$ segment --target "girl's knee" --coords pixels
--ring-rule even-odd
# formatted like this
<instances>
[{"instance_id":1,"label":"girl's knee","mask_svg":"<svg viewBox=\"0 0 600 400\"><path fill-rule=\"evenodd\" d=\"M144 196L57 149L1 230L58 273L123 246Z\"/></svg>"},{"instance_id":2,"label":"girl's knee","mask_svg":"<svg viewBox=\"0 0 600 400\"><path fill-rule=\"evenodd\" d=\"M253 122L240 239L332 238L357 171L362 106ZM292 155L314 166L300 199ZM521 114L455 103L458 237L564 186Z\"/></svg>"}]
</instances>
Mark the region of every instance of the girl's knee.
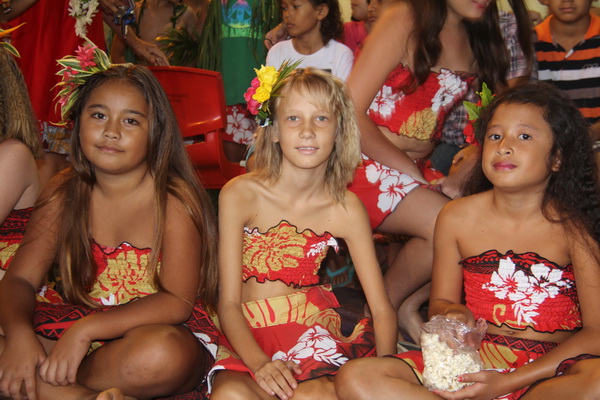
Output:
<instances>
[{"instance_id":1,"label":"girl's knee","mask_svg":"<svg viewBox=\"0 0 600 400\"><path fill-rule=\"evenodd\" d=\"M257 389L262 391L261 387L253 388L251 383L254 382L249 375L235 372L224 371L217 373L214 379L212 391L210 395L210 400L249 400L253 399L258 400L262 398L256 392ZM263 398L268 395L265 391Z\"/></svg>"},{"instance_id":2,"label":"girl's knee","mask_svg":"<svg viewBox=\"0 0 600 400\"><path fill-rule=\"evenodd\" d=\"M126 354L122 358L125 362L123 366L125 376L130 376L132 380L142 380L140 384L145 385L149 383L161 385L167 383L183 384L189 380L194 370L199 364L198 358L204 356L192 333L183 327L164 325L149 325L133 329L126 334L123 339L126 343Z\"/></svg>"},{"instance_id":3,"label":"girl's knee","mask_svg":"<svg viewBox=\"0 0 600 400\"><path fill-rule=\"evenodd\" d=\"M369 364L369 359L354 359L343 365L338 372L334 380L335 392L339 399L350 399L357 398L361 391L365 389L365 372L369 369L364 366Z\"/></svg>"}]
</instances>

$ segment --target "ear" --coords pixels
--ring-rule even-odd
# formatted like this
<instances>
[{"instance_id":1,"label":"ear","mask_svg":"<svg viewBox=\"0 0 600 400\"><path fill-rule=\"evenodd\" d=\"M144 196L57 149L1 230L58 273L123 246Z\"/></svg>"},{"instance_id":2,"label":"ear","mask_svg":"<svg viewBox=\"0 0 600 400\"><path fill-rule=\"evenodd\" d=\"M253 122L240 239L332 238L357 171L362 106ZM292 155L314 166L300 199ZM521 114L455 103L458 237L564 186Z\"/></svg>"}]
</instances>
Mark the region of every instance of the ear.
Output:
<instances>
[{"instance_id":1,"label":"ear","mask_svg":"<svg viewBox=\"0 0 600 400\"><path fill-rule=\"evenodd\" d=\"M559 153L554 156L554 160L552 161L551 170L553 172L558 172L560 169L562 162L562 157L560 153Z\"/></svg>"},{"instance_id":2,"label":"ear","mask_svg":"<svg viewBox=\"0 0 600 400\"><path fill-rule=\"evenodd\" d=\"M329 8L327 4L322 4L318 6L317 13L317 18L319 21L323 20L327 16L329 12Z\"/></svg>"}]
</instances>

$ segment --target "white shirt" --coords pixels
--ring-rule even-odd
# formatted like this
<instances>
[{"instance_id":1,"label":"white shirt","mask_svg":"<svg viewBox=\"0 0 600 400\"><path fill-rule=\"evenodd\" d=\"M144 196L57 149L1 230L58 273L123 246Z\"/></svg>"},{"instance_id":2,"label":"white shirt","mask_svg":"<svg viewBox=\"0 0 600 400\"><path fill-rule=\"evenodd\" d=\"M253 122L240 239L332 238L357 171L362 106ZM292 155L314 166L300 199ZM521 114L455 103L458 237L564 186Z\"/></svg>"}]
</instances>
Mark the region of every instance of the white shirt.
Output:
<instances>
[{"instance_id":1,"label":"white shirt","mask_svg":"<svg viewBox=\"0 0 600 400\"><path fill-rule=\"evenodd\" d=\"M331 39L326 45L313 54L307 55L301 54L296 51L294 47L291 39L276 43L268 52L265 65L279 68L284 61L289 60L292 62L302 59L298 67L316 67L331 73L338 78L344 81L348 78L353 64L354 59L352 51L346 45Z\"/></svg>"}]
</instances>

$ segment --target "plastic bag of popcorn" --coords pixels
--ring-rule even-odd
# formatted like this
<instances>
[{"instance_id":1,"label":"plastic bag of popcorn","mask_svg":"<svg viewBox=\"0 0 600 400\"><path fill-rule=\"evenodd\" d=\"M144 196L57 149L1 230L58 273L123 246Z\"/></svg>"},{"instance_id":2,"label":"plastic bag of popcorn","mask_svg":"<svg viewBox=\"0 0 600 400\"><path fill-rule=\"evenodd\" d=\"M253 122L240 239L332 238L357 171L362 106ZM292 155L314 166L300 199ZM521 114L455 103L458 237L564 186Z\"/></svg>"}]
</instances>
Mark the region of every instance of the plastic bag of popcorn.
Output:
<instances>
[{"instance_id":1,"label":"plastic bag of popcorn","mask_svg":"<svg viewBox=\"0 0 600 400\"><path fill-rule=\"evenodd\" d=\"M437 314L421 327L421 345L424 364L423 383L430 390L456 391L471 383L463 383L458 381L458 376L467 373L474 373L483 370L483 363L478 352L481 342L486 330L486 322L482 319L478 320L474 329L457 320L450 319Z\"/></svg>"}]
</instances>

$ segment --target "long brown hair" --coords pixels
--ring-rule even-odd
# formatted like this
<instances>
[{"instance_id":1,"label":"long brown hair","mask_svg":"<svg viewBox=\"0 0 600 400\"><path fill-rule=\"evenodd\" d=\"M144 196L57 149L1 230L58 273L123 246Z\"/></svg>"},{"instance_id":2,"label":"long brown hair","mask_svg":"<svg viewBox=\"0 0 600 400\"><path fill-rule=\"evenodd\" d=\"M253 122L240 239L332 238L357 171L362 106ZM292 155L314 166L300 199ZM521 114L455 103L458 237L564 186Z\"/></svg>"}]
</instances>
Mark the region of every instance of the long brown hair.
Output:
<instances>
[{"instance_id":1,"label":"long brown hair","mask_svg":"<svg viewBox=\"0 0 600 400\"><path fill-rule=\"evenodd\" d=\"M142 93L148 104L149 125L147 162L149 171L153 178L156 208L155 219L156 223L149 267L156 288L164 290L160 283L158 267L163 239L168 195L172 195L184 205L200 233L201 263L201 280L198 294L208 307L213 308L216 303L217 276L216 257L217 232L214 214L207 195L197 179L184 147L176 120L168 99L159 83L151 72L146 68L129 64L114 66L105 71L92 75L80 90L79 96L72 109L70 117L73 122L71 141L72 150L71 157L72 167L63 184L56 190L62 204L59 219L57 259L65 296L71 302L97 307L87 294L96 280L97 267L92 256L90 231L90 200L92 189L96 181L93 165L86 159L81 147L79 135L81 114L92 92L107 81L118 81L136 88Z\"/></svg>"},{"instance_id":2,"label":"long brown hair","mask_svg":"<svg viewBox=\"0 0 600 400\"><path fill-rule=\"evenodd\" d=\"M34 156L39 157L41 153L38 130L38 124L32 107L23 76L16 62L11 54L0 46L0 94L0 142L4 140L13 138L22 142L30 149Z\"/></svg>"},{"instance_id":3,"label":"long brown hair","mask_svg":"<svg viewBox=\"0 0 600 400\"><path fill-rule=\"evenodd\" d=\"M482 18L476 21L463 20L467 31L471 48L476 59L479 82L486 82L492 91L497 91L507 85L506 76L510 61L508 51L501 31L497 6L495 1L491 1L484 13ZM442 49L442 44L439 36L447 16L447 6L445 0L405 0L412 6L415 17L414 28L411 38L414 43L413 69L414 81L405 90L411 91L426 81L433 66L438 62ZM533 54L531 38L531 21L523 0L509 0L517 21L519 42L530 66L533 62Z\"/></svg>"}]
</instances>

